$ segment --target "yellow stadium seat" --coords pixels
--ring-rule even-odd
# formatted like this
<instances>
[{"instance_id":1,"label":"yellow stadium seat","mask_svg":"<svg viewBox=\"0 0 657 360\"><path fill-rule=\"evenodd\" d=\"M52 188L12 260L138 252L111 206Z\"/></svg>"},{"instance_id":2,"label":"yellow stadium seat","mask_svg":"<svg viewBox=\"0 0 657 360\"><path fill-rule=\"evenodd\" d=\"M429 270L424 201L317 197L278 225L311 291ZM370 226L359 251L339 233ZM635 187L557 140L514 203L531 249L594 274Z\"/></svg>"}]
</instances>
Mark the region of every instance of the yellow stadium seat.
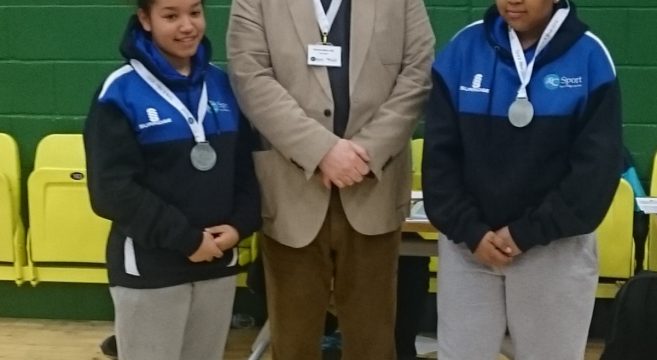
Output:
<instances>
[{"instance_id":1,"label":"yellow stadium seat","mask_svg":"<svg viewBox=\"0 0 657 360\"><path fill-rule=\"evenodd\" d=\"M418 138L411 141L412 172L412 190L422 190L421 174L423 147L424 139ZM439 233L420 232L422 233L418 233L421 237L427 240L437 240ZM429 268L432 273L436 273L438 266L438 257L431 257L430 259ZM437 292L437 285L435 277L432 276L430 280L429 288L431 292Z\"/></svg>"},{"instance_id":2,"label":"yellow stadium seat","mask_svg":"<svg viewBox=\"0 0 657 360\"><path fill-rule=\"evenodd\" d=\"M621 179L611 205L606 215L596 231L598 242L599 274L600 278L627 279L633 275L634 265L634 244L632 232L634 209L634 195L630 184L626 180ZM605 283L600 282L596 294L597 298L613 298L620 287L620 282Z\"/></svg>"},{"instance_id":3,"label":"yellow stadium seat","mask_svg":"<svg viewBox=\"0 0 657 360\"><path fill-rule=\"evenodd\" d=\"M240 241L238 245L239 251L239 257L238 262L239 266L245 266L252 262L253 257L251 253L252 247L252 243L255 239L256 234L255 233L250 236Z\"/></svg>"},{"instance_id":4,"label":"yellow stadium seat","mask_svg":"<svg viewBox=\"0 0 657 360\"><path fill-rule=\"evenodd\" d=\"M244 268L254 261L256 254L256 245L258 233L255 233L250 236L240 241L238 245L239 256L238 263L240 267ZM247 287L247 272L243 271L238 274L237 281L237 287Z\"/></svg>"},{"instance_id":5,"label":"yellow stadium seat","mask_svg":"<svg viewBox=\"0 0 657 360\"><path fill-rule=\"evenodd\" d=\"M85 157L82 134L54 134L43 138L37 147L34 170L28 180L28 199L30 226L27 239L28 257L26 276L34 285L41 281L95 283L107 283L107 276L105 265L105 246L111 222L94 214L91 208L87 187Z\"/></svg>"},{"instance_id":6,"label":"yellow stadium seat","mask_svg":"<svg viewBox=\"0 0 657 360\"><path fill-rule=\"evenodd\" d=\"M0 132L0 280L13 280L19 285L23 282L22 269L26 262L25 241L25 232L20 213L20 163L17 145L13 138L6 134Z\"/></svg>"},{"instance_id":7,"label":"yellow stadium seat","mask_svg":"<svg viewBox=\"0 0 657 360\"><path fill-rule=\"evenodd\" d=\"M650 270L657 271L657 214L649 214L649 228L648 237L646 243L645 255L646 261L645 268ZM650 196L654 197L657 196L657 153L655 153L653 160L653 165L650 182Z\"/></svg>"},{"instance_id":8,"label":"yellow stadium seat","mask_svg":"<svg viewBox=\"0 0 657 360\"><path fill-rule=\"evenodd\" d=\"M424 140L421 138L411 140L412 172L412 190L421 190L422 186L421 181L421 166L422 162L423 142Z\"/></svg>"}]
</instances>

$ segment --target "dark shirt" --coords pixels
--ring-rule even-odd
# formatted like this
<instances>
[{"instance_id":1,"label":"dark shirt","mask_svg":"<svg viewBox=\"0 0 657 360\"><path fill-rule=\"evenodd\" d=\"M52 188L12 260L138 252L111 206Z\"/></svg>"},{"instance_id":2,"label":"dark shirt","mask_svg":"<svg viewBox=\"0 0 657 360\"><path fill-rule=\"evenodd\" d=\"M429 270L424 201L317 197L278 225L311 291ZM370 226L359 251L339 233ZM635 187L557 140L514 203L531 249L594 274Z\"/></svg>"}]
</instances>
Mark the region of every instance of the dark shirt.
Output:
<instances>
[{"instance_id":1,"label":"dark shirt","mask_svg":"<svg viewBox=\"0 0 657 360\"><path fill-rule=\"evenodd\" d=\"M342 0L342 3L331 28L328 35L328 42L333 45L342 47L341 57L342 67L328 67L328 72L334 104L334 127L333 132L340 137L344 136L345 131L348 121L350 107L349 84L350 23L351 15L351 0ZM331 0L321 0L323 6L326 13L330 5Z\"/></svg>"}]
</instances>

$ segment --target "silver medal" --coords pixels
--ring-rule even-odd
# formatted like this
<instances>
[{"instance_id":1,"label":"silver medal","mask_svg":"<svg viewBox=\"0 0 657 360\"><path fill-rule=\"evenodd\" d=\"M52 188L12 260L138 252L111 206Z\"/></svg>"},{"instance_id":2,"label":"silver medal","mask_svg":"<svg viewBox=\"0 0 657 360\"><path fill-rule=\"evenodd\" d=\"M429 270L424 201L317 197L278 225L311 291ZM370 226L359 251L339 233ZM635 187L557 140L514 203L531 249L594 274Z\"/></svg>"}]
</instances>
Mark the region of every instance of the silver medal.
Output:
<instances>
[{"instance_id":1,"label":"silver medal","mask_svg":"<svg viewBox=\"0 0 657 360\"><path fill-rule=\"evenodd\" d=\"M530 101L526 98L522 98L518 97L509 107L508 116L510 122L513 126L521 128L526 126L531 123L534 115L534 110L533 106Z\"/></svg>"},{"instance_id":2,"label":"silver medal","mask_svg":"<svg viewBox=\"0 0 657 360\"><path fill-rule=\"evenodd\" d=\"M211 169L215 166L217 158L216 153L212 147L208 142L200 142L195 145L192 149L190 155L191 162L194 167L195 168L200 171L207 171Z\"/></svg>"}]
</instances>

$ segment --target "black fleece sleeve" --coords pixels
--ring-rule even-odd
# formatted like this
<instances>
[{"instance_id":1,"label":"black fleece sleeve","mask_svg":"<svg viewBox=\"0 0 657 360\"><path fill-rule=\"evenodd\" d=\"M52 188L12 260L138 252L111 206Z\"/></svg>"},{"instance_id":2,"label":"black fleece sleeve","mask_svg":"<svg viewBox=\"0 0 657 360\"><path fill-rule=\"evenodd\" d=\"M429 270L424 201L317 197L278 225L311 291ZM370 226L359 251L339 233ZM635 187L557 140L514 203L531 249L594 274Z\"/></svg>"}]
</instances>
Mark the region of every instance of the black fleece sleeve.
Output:
<instances>
[{"instance_id":1,"label":"black fleece sleeve","mask_svg":"<svg viewBox=\"0 0 657 360\"><path fill-rule=\"evenodd\" d=\"M560 238L593 232L605 216L617 188L622 168L622 128L620 91L618 81L614 80L602 86L590 94L589 101L584 113L578 120L578 129L570 153L570 171L555 189L549 193L537 207L527 209L522 217L513 222L509 226L512 237L520 249L525 251L536 245L545 244Z\"/></svg>"},{"instance_id":2,"label":"black fleece sleeve","mask_svg":"<svg viewBox=\"0 0 657 360\"><path fill-rule=\"evenodd\" d=\"M237 229L239 234L240 238L246 238L259 229L261 225L260 202L260 196L259 185L255 174L253 161L251 153L254 147L255 136L247 120L242 116L240 116L239 134L237 146L235 177L235 191L233 213L228 223Z\"/></svg>"},{"instance_id":3,"label":"black fleece sleeve","mask_svg":"<svg viewBox=\"0 0 657 360\"><path fill-rule=\"evenodd\" d=\"M465 242L471 251L475 250L483 237L491 229L482 220L480 211L474 199L465 191L463 176L463 154L460 130L458 124L457 115L451 102L449 93L441 76L434 71L433 76L434 85L430 95L426 115L425 124L422 171L422 185L425 209L429 220L440 231L450 239L457 243Z\"/></svg>"},{"instance_id":4,"label":"black fleece sleeve","mask_svg":"<svg viewBox=\"0 0 657 360\"><path fill-rule=\"evenodd\" d=\"M179 251L186 256L193 254L198 248L202 240L202 230L192 228L185 215L177 208L167 203L140 184L139 180L145 170L144 160L135 135L123 113L115 106L94 101L87 117L84 132L84 140L86 155L89 193L92 207L95 213L110 220L124 233L145 248L165 248Z\"/></svg>"}]
</instances>

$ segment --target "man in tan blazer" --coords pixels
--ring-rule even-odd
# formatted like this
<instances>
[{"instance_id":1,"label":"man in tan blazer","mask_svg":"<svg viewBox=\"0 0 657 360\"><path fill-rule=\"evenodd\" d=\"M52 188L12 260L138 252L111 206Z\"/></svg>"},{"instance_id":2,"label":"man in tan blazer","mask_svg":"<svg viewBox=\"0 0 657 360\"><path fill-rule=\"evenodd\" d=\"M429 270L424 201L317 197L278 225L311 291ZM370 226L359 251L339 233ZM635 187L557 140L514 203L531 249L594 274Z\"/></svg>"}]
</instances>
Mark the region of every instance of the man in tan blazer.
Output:
<instances>
[{"instance_id":1,"label":"man in tan blazer","mask_svg":"<svg viewBox=\"0 0 657 360\"><path fill-rule=\"evenodd\" d=\"M242 110L260 134L262 149L253 154L263 198L264 239L262 244L274 360L313 360L321 358L319 343L330 296L333 290L343 341L343 359L382 360L395 359L394 338L396 273L401 223L407 214L410 191L410 163L409 140L430 88L430 71L434 49L434 38L423 0L234 0L228 32L229 69L232 83Z\"/></svg>"}]
</instances>

